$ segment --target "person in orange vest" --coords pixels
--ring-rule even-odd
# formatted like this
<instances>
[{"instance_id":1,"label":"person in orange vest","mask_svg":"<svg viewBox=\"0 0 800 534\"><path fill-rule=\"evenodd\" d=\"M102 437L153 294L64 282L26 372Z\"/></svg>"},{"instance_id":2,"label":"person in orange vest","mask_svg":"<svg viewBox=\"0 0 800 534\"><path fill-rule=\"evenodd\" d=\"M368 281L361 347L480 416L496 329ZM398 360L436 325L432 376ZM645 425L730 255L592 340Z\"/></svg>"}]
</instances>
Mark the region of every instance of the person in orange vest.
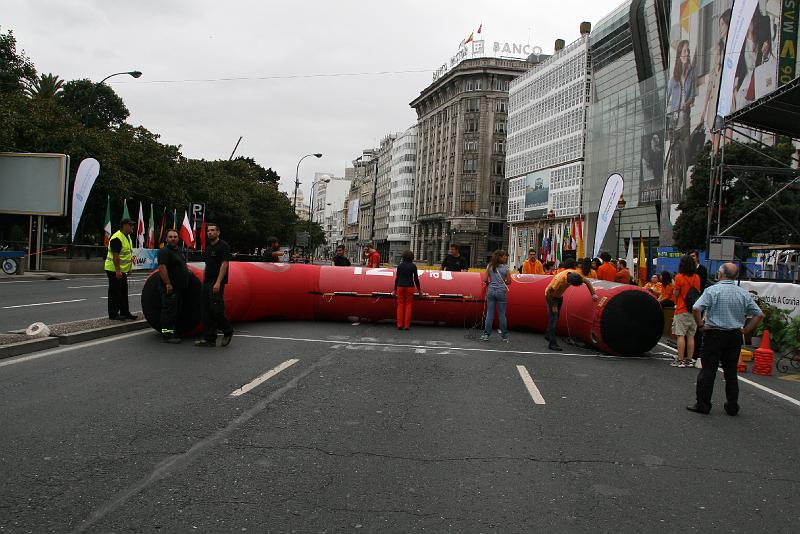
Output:
<instances>
[{"instance_id":1,"label":"person in orange vest","mask_svg":"<svg viewBox=\"0 0 800 534\"><path fill-rule=\"evenodd\" d=\"M623 284L630 284L631 280L631 276L630 272L627 267L627 262L623 259L618 259L618 269L615 275L615 282Z\"/></svg>"},{"instance_id":2,"label":"person in orange vest","mask_svg":"<svg viewBox=\"0 0 800 534\"><path fill-rule=\"evenodd\" d=\"M551 261L548 261L544 263L543 267L545 271L545 274L550 275L551 275L555 274L554 269L555 262Z\"/></svg>"},{"instance_id":3,"label":"person in orange vest","mask_svg":"<svg viewBox=\"0 0 800 534\"><path fill-rule=\"evenodd\" d=\"M617 269L612 263L610 254L604 251L599 255L603 262L597 270L598 279L603 280L614 282L616 277Z\"/></svg>"},{"instance_id":4,"label":"person in orange vest","mask_svg":"<svg viewBox=\"0 0 800 534\"><path fill-rule=\"evenodd\" d=\"M536 249L532 247L529 251L528 257L523 264L522 269L522 274L545 274L544 268L541 262L536 256Z\"/></svg>"}]
</instances>

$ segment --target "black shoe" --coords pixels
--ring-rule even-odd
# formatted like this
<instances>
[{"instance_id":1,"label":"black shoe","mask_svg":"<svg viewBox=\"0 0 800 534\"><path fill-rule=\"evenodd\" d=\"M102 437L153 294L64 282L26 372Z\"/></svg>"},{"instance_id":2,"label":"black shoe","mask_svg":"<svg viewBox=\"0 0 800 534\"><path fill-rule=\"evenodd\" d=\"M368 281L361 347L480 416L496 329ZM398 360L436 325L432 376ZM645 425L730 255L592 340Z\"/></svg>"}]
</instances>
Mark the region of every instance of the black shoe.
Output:
<instances>
[{"instance_id":1,"label":"black shoe","mask_svg":"<svg viewBox=\"0 0 800 534\"><path fill-rule=\"evenodd\" d=\"M164 343L173 344L179 344L182 342L181 338L172 336L168 337L164 337L163 340Z\"/></svg>"},{"instance_id":2,"label":"black shoe","mask_svg":"<svg viewBox=\"0 0 800 534\"><path fill-rule=\"evenodd\" d=\"M229 345L231 341L233 336L233 332L224 335L221 341L221 347L225 347Z\"/></svg>"},{"instance_id":3,"label":"black shoe","mask_svg":"<svg viewBox=\"0 0 800 534\"><path fill-rule=\"evenodd\" d=\"M724 405L724 409L727 415L732 416L737 416L739 412L740 409L738 405L739 404L733 405L729 403L725 403Z\"/></svg>"},{"instance_id":4,"label":"black shoe","mask_svg":"<svg viewBox=\"0 0 800 534\"><path fill-rule=\"evenodd\" d=\"M549 342L551 341L550 336L547 334L545 334L544 337L545 340Z\"/></svg>"},{"instance_id":5,"label":"black shoe","mask_svg":"<svg viewBox=\"0 0 800 534\"><path fill-rule=\"evenodd\" d=\"M136 320L138 318L136 314L133 314L129 313L121 316L122 319Z\"/></svg>"},{"instance_id":6,"label":"black shoe","mask_svg":"<svg viewBox=\"0 0 800 534\"><path fill-rule=\"evenodd\" d=\"M110 317L110 320L123 321L125 321L125 317L123 316L116 316L114 317Z\"/></svg>"},{"instance_id":7,"label":"black shoe","mask_svg":"<svg viewBox=\"0 0 800 534\"><path fill-rule=\"evenodd\" d=\"M689 411L702 414L706 414L706 415L710 413L710 408L704 408L697 403L688 406L685 408Z\"/></svg>"},{"instance_id":8,"label":"black shoe","mask_svg":"<svg viewBox=\"0 0 800 534\"><path fill-rule=\"evenodd\" d=\"M195 342L195 346L198 347L214 347L216 346L216 342L214 341L200 340Z\"/></svg>"},{"instance_id":9,"label":"black shoe","mask_svg":"<svg viewBox=\"0 0 800 534\"><path fill-rule=\"evenodd\" d=\"M407 327L403 329L407 331L411 329Z\"/></svg>"},{"instance_id":10,"label":"black shoe","mask_svg":"<svg viewBox=\"0 0 800 534\"><path fill-rule=\"evenodd\" d=\"M561 347L557 344L553 342L551 342L548 347L550 350L557 351L563 351L563 348Z\"/></svg>"}]
</instances>

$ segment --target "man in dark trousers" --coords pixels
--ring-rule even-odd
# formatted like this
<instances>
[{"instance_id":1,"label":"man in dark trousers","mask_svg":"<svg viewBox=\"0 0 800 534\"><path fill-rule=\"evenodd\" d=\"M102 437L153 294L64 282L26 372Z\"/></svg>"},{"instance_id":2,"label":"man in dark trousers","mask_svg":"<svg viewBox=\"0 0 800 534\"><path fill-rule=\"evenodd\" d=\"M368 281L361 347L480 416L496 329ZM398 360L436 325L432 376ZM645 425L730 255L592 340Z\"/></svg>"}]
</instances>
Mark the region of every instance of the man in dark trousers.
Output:
<instances>
[{"instance_id":1,"label":"man in dark trousers","mask_svg":"<svg viewBox=\"0 0 800 534\"><path fill-rule=\"evenodd\" d=\"M125 218L120 221L120 229L110 237L104 268L109 282L108 291L108 318L114 320L137 319L136 315L130 313L128 299L128 286L127 282L128 276L132 269L133 249L131 237L132 229L132 220Z\"/></svg>"},{"instance_id":2,"label":"man in dark trousers","mask_svg":"<svg viewBox=\"0 0 800 534\"><path fill-rule=\"evenodd\" d=\"M181 343L181 338L176 335L175 326L185 291L188 284L189 275L184 254L178 249L179 235L176 230L170 229L166 236L166 245L158 253L159 275L161 282L160 286L161 304L161 332L164 343Z\"/></svg>"},{"instance_id":3,"label":"man in dark trousers","mask_svg":"<svg viewBox=\"0 0 800 534\"><path fill-rule=\"evenodd\" d=\"M753 332L763 318L763 313L748 292L735 283L739 268L734 263L724 263L719 270L719 282L705 290L693 305L693 317L698 326L704 333L704 341L701 354L702 368L699 372L696 385L696 403L687 407L687 410L708 415L711 409L714 384L720 362L723 368L725 383L726 402L723 407L728 415L735 416L739 413L737 365L742 343L742 337Z\"/></svg>"},{"instance_id":4,"label":"man in dark trousers","mask_svg":"<svg viewBox=\"0 0 800 534\"><path fill-rule=\"evenodd\" d=\"M704 291L708 284L708 272L705 266L700 262L698 250L689 250L689 256L691 256L695 263L696 267L696 273L700 280L700 294ZM698 355L701 354L702 349L703 337L704 335L702 330L698 328L695 334L694 339L695 350L694 354Z\"/></svg>"},{"instance_id":5,"label":"man in dark trousers","mask_svg":"<svg viewBox=\"0 0 800 534\"><path fill-rule=\"evenodd\" d=\"M351 262L345 255L345 248L342 244L336 247L336 253L333 259L333 266L351 266Z\"/></svg>"},{"instance_id":6,"label":"man in dark trousers","mask_svg":"<svg viewBox=\"0 0 800 534\"><path fill-rule=\"evenodd\" d=\"M549 350L559 351L563 350L558 344L556 334L556 328L563 302L563 295L570 286L576 287L581 285L585 285L591 294L593 301L597 302L598 298L595 292L592 283L578 272L574 270L575 266L575 262L572 258L568 258L564 263L565 270L555 275L545 289L545 295L549 313L548 331L545 338L549 343Z\"/></svg>"},{"instance_id":7,"label":"man in dark trousers","mask_svg":"<svg viewBox=\"0 0 800 534\"><path fill-rule=\"evenodd\" d=\"M446 271L467 271L469 268L466 258L460 254L459 246L455 243L450 243L450 252L444 259L442 263L441 270Z\"/></svg>"},{"instance_id":8,"label":"man in dark trousers","mask_svg":"<svg viewBox=\"0 0 800 534\"><path fill-rule=\"evenodd\" d=\"M220 239L220 230L218 225L214 223L207 223L207 243L203 258L205 263L204 278L202 288L201 312L204 330L203 339L194 344L199 347L216 347L217 330L222 330L224 336L220 345L224 347L230 344L234 330L225 315L224 304L224 291L228 278L228 267L231 254L230 246L224 241Z\"/></svg>"}]
</instances>

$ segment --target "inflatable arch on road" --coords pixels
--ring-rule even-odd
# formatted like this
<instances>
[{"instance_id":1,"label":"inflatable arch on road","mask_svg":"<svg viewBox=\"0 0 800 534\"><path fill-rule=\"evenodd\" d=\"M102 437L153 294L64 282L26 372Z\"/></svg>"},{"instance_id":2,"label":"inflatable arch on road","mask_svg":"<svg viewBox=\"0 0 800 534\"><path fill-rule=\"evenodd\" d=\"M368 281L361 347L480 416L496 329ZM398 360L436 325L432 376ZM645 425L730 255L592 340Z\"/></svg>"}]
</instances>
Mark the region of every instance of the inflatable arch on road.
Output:
<instances>
[{"instance_id":1,"label":"inflatable arch on road","mask_svg":"<svg viewBox=\"0 0 800 534\"><path fill-rule=\"evenodd\" d=\"M225 294L226 315L233 322L271 319L317 321L394 321L397 301L391 296L395 273L393 268L335 267L295 264L231 262ZM558 326L558 334L572 336L602 351L618 355L638 355L650 351L660 339L663 328L663 313L656 299L640 287L601 281L592 281L600 300L595 304L585 287L570 287L566 292ZM413 310L413 322L420 324L462 326L480 323L484 312L486 292L481 273L467 272L420 271L420 282L425 296L416 297ZM507 318L509 329L546 332L548 318L544 291L552 276L514 274L508 295ZM185 335L198 331L200 320L200 280L202 276L202 264L189 264L193 274L176 330ZM142 309L150 325L160 332L160 300L158 276L150 276L142 291Z\"/></svg>"}]
</instances>

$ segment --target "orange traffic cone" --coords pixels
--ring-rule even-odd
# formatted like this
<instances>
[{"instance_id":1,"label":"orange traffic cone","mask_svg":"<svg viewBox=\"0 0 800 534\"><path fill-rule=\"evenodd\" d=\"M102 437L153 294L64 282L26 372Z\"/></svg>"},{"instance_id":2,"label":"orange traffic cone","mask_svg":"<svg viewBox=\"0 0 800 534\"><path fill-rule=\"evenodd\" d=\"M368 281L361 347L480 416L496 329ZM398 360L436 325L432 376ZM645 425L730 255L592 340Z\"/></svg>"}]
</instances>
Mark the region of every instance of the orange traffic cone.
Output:
<instances>
[{"instance_id":1,"label":"orange traffic cone","mask_svg":"<svg viewBox=\"0 0 800 534\"><path fill-rule=\"evenodd\" d=\"M747 371L747 367L743 360L743 356L744 348L741 352L740 350L739 359L737 365L737 372L740 373L746 373Z\"/></svg>"},{"instance_id":2,"label":"orange traffic cone","mask_svg":"<svg viewBox=\"0 0 800 534\"><path fill-rule=\"evenodd\" d=\"M769 331L764 329L761 346L754 353L755 364L752 370L753 374L765 375L766 376L772 374L772 370L774 358L774 353L770 347Z\"/></svg>"}]
</instances>

